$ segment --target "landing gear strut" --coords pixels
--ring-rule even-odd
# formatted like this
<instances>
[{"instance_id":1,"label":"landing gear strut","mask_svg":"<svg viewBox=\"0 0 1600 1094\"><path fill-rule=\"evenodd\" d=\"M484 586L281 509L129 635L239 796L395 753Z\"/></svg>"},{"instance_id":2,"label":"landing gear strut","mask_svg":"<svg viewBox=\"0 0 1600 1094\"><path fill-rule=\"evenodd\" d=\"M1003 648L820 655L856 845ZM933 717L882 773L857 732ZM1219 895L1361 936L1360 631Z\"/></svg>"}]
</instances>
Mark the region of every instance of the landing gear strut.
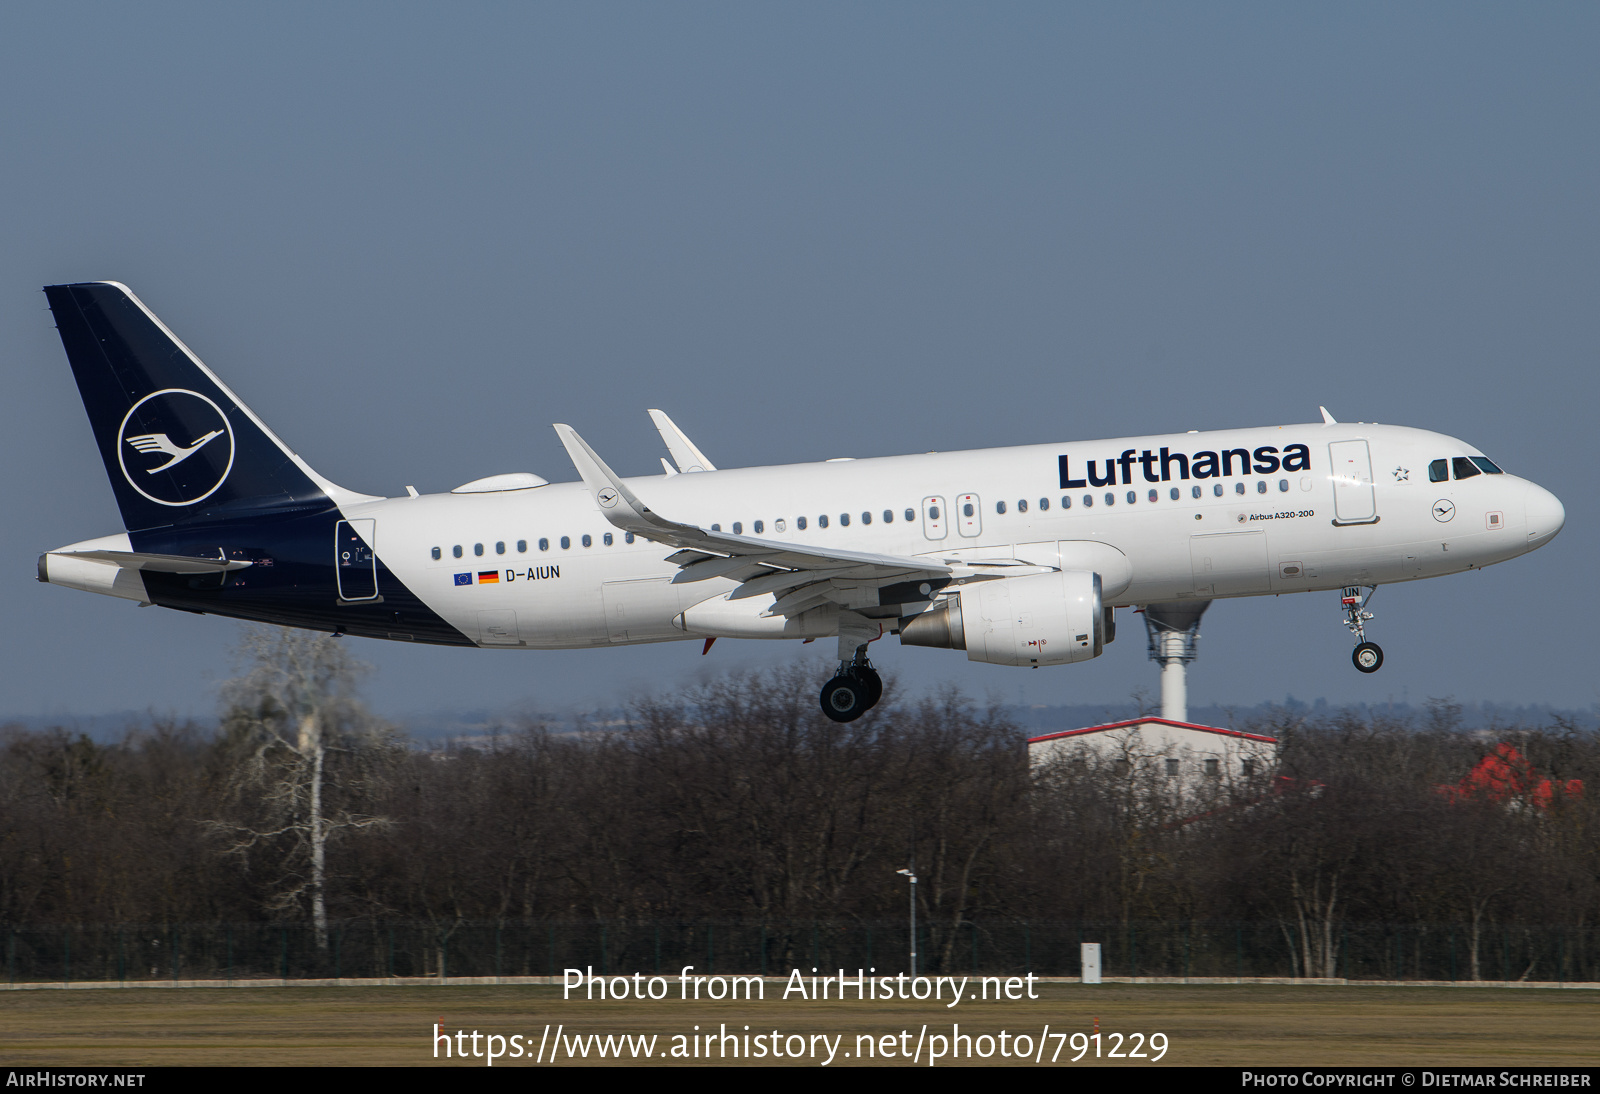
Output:
<instances>
[{"instance_id":1,"label":"landing gear strut","mask_svg":"<svg viewBox=\"0 0 1600 1094\"><path fill-rule=\"evenodd\" d=\"M1383 652L1377 644L1366 640L1364 624L1374 618L1374 614L1365 608L1376 590L1376 586L1369 586L1364 596L1361 587L1345 587L1342 592L1342 604L1346 618L1346 626L1356 638L1358 643L1352 654L1353 663L1359 671L1370 674L1377 671L1383 663Z\"/></svg>"},{"instance_id":2,"label":"landing gear strut","mask_svg":"<svg viewBox=\"0 0 1600 1094\"><path fill-rule=\"evenodd\" d=\"M831 720L842 723L854 721L878 703L882 695L883 685L881 678L865 655L865 647L861 647L851 661L842 661L835 676L823 686L820 697L823 713Z\"/></svg>"}]
</instances>

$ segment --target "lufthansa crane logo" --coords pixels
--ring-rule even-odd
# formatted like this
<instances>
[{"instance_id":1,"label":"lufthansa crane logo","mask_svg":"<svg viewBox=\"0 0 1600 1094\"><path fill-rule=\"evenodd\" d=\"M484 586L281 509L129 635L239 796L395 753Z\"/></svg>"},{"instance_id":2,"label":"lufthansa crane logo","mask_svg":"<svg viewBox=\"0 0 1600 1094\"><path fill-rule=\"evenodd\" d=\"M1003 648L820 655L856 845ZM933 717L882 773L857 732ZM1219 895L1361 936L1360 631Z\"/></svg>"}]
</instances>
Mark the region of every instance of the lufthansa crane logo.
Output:
<instances>
[{"instance_id":1,"label":"lufthansa crane logo","mask_svg":"<svg viewBox=\"0 0 1600 1094\"><path fill-rule=\"evenodd\" d=\"M164 506L187 506L203 500L219 490L231 470L235 453L234 435L225 414L211 399L186 389L165 389L147 395L134 404L122 422L117 445L119 463L126 481L142 496Z\"/></svg>"},{"instance_id":2,"label":"lufthansa crane logo","mask_svg":"<svg viewBox=\"0 0 1600 1094\"><path fill-rule=\"evenodd\" d=\"M607 487L600 490L596 496L598 501L601 506L608 509L615 507L620 499L618 492L611 488Z\"/></svg>"}]
</instances>

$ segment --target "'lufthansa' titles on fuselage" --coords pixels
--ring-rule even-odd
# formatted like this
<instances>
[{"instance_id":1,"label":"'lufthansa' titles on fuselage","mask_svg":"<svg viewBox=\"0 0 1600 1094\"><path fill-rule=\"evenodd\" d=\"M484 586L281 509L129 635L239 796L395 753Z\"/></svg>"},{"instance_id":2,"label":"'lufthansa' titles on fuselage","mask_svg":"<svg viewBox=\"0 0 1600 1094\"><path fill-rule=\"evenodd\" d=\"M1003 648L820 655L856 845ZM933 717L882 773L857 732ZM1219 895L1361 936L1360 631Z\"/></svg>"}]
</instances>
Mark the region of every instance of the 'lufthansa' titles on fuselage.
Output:
<instances>
[{"instance_id":1,"label":"'lufthansa' titles on fuselage","mask_svg":"<svg viewBox=\"0 0 1600 1094\"><path fill-rule=\"evenodd\" d=\"M1290 444L1281 450L1274 446L1262 446L1254 449L1238 448L1189 454L1174 452L1164 445L1159 451L1126 449L1119 457L1086 461L1085 477L1072 478L1069 455L1058 456L1060 489L1071 489L1117 485L1119 468L1121 486L1134 483L1134 467L1138 468L1144 482L1153 483L1180 480L1218 478L1310 470L1310 451L1305 444Z\"/></svg>"}]
</instances>

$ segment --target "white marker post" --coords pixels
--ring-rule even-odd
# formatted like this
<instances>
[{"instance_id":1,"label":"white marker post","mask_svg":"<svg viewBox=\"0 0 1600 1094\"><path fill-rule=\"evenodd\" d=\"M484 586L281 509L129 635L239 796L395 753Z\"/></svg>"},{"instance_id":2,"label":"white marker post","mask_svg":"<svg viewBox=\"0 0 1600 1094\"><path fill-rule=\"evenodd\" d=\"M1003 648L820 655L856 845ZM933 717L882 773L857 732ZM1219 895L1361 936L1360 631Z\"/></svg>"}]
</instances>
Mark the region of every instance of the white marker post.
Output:
<instances>
[{"instance_id":1,"label":"white marker post","mask_svg":"<svg viewBox=\"0 0 1600 1094\"><path fill-rule=\"evenodd\" d=\"M1102 984L1101 961L1101 943L1081 943L1081 983L1086 984Z\"/></svg>"}]
</instances>

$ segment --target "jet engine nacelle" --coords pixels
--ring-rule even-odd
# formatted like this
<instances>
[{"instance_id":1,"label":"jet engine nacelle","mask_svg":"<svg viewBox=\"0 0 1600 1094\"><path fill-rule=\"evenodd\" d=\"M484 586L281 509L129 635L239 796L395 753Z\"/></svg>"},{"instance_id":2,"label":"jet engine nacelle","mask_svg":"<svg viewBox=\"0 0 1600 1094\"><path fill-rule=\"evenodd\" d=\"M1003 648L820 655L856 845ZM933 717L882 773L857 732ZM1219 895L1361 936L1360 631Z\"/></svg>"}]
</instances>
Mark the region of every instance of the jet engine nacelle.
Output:
<instances>
[{"instance_id":1,"label":"jet engine nacelle","mask_svg":"<svg viewBox=\"0 0 1600 1094\"><path fill-rule=\"evenodd\" d=\"M1102 608L1100 575L1092 571L1064 571L979 582L961 587L957 596L918 616L901 621L901 644L966 650L969 660L1003 665L1032 667L1080 662L1100 655L1106 639L1106 614Z\"/></svg>"}]
</instances>

